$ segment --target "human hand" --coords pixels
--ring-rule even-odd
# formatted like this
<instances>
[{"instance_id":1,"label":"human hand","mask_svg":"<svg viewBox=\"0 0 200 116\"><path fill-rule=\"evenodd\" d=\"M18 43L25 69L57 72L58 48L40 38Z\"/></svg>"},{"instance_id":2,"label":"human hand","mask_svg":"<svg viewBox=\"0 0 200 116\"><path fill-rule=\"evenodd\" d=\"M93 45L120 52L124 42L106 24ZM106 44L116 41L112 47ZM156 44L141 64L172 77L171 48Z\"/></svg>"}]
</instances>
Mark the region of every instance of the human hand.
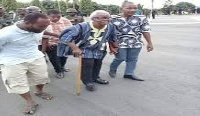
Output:
<instances>
[{"instance_id":1,"label":"human hand","mask_svg":"<svg viewBox=\"0 0 200 116\"><path fill-rule=\"evenodd\" d=\"M118 52L118 48L110 47L110 53L109 51L110 55L118 53L117 50Z\"/></svg>"},{"instance_id":2,"label":"human hand","mask_svg":"<svg viewBox=\"0 0 200 116\"><path fill-rule=\"evenodd\" d=\"M152 44L150 43L148 43L146 47L147 48L147 52L149 52L153 50L154 49Z\"/></svg>"},{"instance_id":3,"label":"human hand","mask_svg":"<svg viewBox=\"0 0 200 116\"><path fill-rule=\"evenodd\" d=\"M83 53L82 50L78 49L80 48L75 48L75 50L74 48L72 52L74 53L74 54L79 56L80 55Z\"/></svg>"}]
</instances>

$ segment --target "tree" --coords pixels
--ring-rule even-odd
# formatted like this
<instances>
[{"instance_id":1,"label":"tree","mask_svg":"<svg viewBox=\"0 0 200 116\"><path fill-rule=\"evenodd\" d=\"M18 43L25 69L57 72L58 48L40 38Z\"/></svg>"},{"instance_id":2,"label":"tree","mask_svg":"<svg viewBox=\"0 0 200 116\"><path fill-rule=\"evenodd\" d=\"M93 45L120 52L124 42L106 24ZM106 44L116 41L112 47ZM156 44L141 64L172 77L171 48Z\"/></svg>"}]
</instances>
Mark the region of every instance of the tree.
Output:
<instances>
[{"instance_id":1,"label":"tree","mask_svg":"<svg viewBox=\"0 0 200 116\"><path fill-rule=\"evenodd\" d=\"M144 5L138 4L137 3L137 7L139 10L143 10Z\"/></svg>"},{"instance_id":2,"label":"tree","mask_svg":"<svg viewBox=\"0 0 200 116\"><path fill-rule=\"evenodd\" d=\"M43 6L42 7L42 3L38 0L32 0L31 5L39 7L43 12L45 10Z\"/></svg>"},{"instance_id":3,"label":"tree","mask_svg":"<svg viewBox=\"0 0 200 116\"><path fill-rule=\"evenodd\" d=\"M115 15L119 14L119 8L120 10L119 6L113 5L107 5L107 10L105 11L107 11L111 14L113 15L114 13Z\"/></svg>"},{"instance_id":4,"label":"tree","mask_svg":"<svg viewBox=\"0 0 200 116\"><path fill-rule=\"evenodd\" d=\"M94 8L92 4L91 0L80 0L80 10L88 15L92 14L90 13L94 11Z\"/></svg>"},{"instance_id":5,"label":"tree","mask_svg":"<svg viewBox=\"0 0 200 116\"><path fill-rule=\"evenodd\" d=\"M171 0L166 0L162 9L162 12L167 15L170 15L170 12L174 10L173 8L174 8L172 4L174 2Z\"/></svg>"},{"instance_id":6,"label":"tree","mask_svg":"<svg viewBox=\"0 0 200 116\"><path fill-rule=\"evenodd\" d=\"M66 3L66 2L61 0L60 2L59 0L60 6L60 8L61 12L60 10L61 14L66 14L66 9L67 11L68 7Z\"/></svg>"},{"instance_id":7,"label":"tree","mask_svg":"<svg viewBox=\"0 0 200 116\"><path fill-rule=\"evenodd\" d=\"M56 1L47 0L43 0L42 3L43 8L45 8L45 10L56 9L56 6L54 5L56 5L55 2Z\"/></svg>"},{"instance_id":8,"label":"tree","mask_svg":"<svg viewBox=\"0 0 200 116\"><path fill-rule=\"evenodd\" d=\"M17 2L17 8L25 8L29 6L29 3L27 3Z\"/></svg>"},{"instance_id":9,"label":"tree","mask_svg":"<svg viewBox=\"0 0 200 116\"><path fill-rule=\"evenodd\" d=\"M184 11L188 11L188 12L194 9L195 9L195 5L191 3L187 2L180 2L176 4L176 7L179 9L183 9Z\"/></svg>"},{"instance_id":10,"label":"tree","mask_svg":"<svg viewBox=\"0 0 200 116\"><path fill-rule=\"evenodd\" d=\"M4 0L3 3L3 5L7 12L8 11L14 11L18 8L17 7L16 8L17 4L16 0Z\"/></svg>"}]
</instances>

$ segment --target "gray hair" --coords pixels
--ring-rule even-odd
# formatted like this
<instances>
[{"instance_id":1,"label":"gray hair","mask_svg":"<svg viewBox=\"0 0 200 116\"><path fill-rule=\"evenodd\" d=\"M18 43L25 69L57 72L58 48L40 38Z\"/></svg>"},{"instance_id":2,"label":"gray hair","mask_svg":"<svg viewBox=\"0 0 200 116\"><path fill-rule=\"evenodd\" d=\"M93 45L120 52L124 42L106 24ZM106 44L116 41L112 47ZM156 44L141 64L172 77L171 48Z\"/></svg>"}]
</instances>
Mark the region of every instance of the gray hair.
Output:
<instances>
[{"instance_id":1,"label":"gray hair","mask_svg":"<svg viewBox=\"0 0 200 116\"><path fill-rule=\"evenodd\" d=\"M93 18L98 16L98 14L104 14L109 16L110 18L110 13L104 10L97 10L93 12L90 14L90 19L94 19Z\"/></svg>"}]
</instances>

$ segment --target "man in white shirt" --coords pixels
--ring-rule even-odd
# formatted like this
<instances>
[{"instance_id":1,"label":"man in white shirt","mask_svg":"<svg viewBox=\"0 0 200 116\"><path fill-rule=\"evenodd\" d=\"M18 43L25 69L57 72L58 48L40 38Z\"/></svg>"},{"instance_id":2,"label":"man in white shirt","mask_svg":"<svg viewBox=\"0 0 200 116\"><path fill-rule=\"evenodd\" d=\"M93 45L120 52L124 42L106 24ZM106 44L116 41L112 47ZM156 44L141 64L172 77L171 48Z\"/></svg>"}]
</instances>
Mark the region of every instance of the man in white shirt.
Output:
<instances>
[{"instance_id":1,"label":"man in white shirt","mask_svg":"<svg viewBox=\"0 0 200 116\"><path fill-rule=\"evenodd\" d=\"M44 54L38 50L38 43L40 38L42 38L43 32L50 23L49 19L46 15L39 13L32 13L25 16L24 21L18 23L18 24L3 28L0 32L0 61L2 73L2 79L6 88L9 94L10 93L20 94L19 95L26 100L28 106L25 110L25 114L34 114L37 108L38 104L31 98L30 91L30 86L36 86L36 90L35 95L44 99L49 100L53 98L50 94L43 92L43 88L45 84L50 82L50 79L48 78L47 67L44 57Z\"/></svg>"}]
</instances>

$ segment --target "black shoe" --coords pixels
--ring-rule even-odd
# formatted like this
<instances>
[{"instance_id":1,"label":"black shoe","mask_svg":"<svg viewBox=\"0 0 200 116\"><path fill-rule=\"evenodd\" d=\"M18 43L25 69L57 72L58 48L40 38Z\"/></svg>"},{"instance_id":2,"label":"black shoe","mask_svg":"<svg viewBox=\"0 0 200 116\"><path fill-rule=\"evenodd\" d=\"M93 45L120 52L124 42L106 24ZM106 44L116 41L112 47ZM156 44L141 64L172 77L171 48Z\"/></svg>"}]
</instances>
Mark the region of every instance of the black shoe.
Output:
<instances>
[{"instance_id":1,"label":"black shoe","mask_svg":"<svg viewBox=\"0 0 200 116\"><path fill-rule=\"evenodd\" d=\"M110 77L111 77L115 78L116 76L116 70L114 70L110 69L109 73Z\"/></svg>"},{"instance_id":2,"label":"black shoe","mask_svg":"<svg viewBox=\"0 0 200 116\"><path fill-rule=\"evenodd\" d=\"M95 91L96 89L95 85L93 83L89 83L85 85L87 90L90 91Z\"/></svg>"},{"instance_id":3,"label":"black shoe","mask_svg":"<svg viewBox=\"0 0 200 116\"><path fill-rule=\"evenodd\" d=\"M95 83L102 84L106 84L104 85L109 84L109 81L101 79L102 78L97 78L98 79L94 80Z\"/></svg>"},{"instance_id":4,"label":"black shoe","mask_svg":"<svg viewBox=\"0 0 200 116\"><path fill-rule=\"evenodd\" d=\"M137 81L143 81L145 80L141 79L134 75L135 76L129 75L124 75L124 78L131 79Z\"/></svg>"},{"instance_id":5,"label":"black shoe","mask_svg":"<svg viewBox=\"0 0 200 116\"><path fill-rule=\"evenodd\" d=\"M64 78L65 74L64 76L64 72L61 72L56 74L56 78L60 79Z\"/></svg>"}]
</instances>

